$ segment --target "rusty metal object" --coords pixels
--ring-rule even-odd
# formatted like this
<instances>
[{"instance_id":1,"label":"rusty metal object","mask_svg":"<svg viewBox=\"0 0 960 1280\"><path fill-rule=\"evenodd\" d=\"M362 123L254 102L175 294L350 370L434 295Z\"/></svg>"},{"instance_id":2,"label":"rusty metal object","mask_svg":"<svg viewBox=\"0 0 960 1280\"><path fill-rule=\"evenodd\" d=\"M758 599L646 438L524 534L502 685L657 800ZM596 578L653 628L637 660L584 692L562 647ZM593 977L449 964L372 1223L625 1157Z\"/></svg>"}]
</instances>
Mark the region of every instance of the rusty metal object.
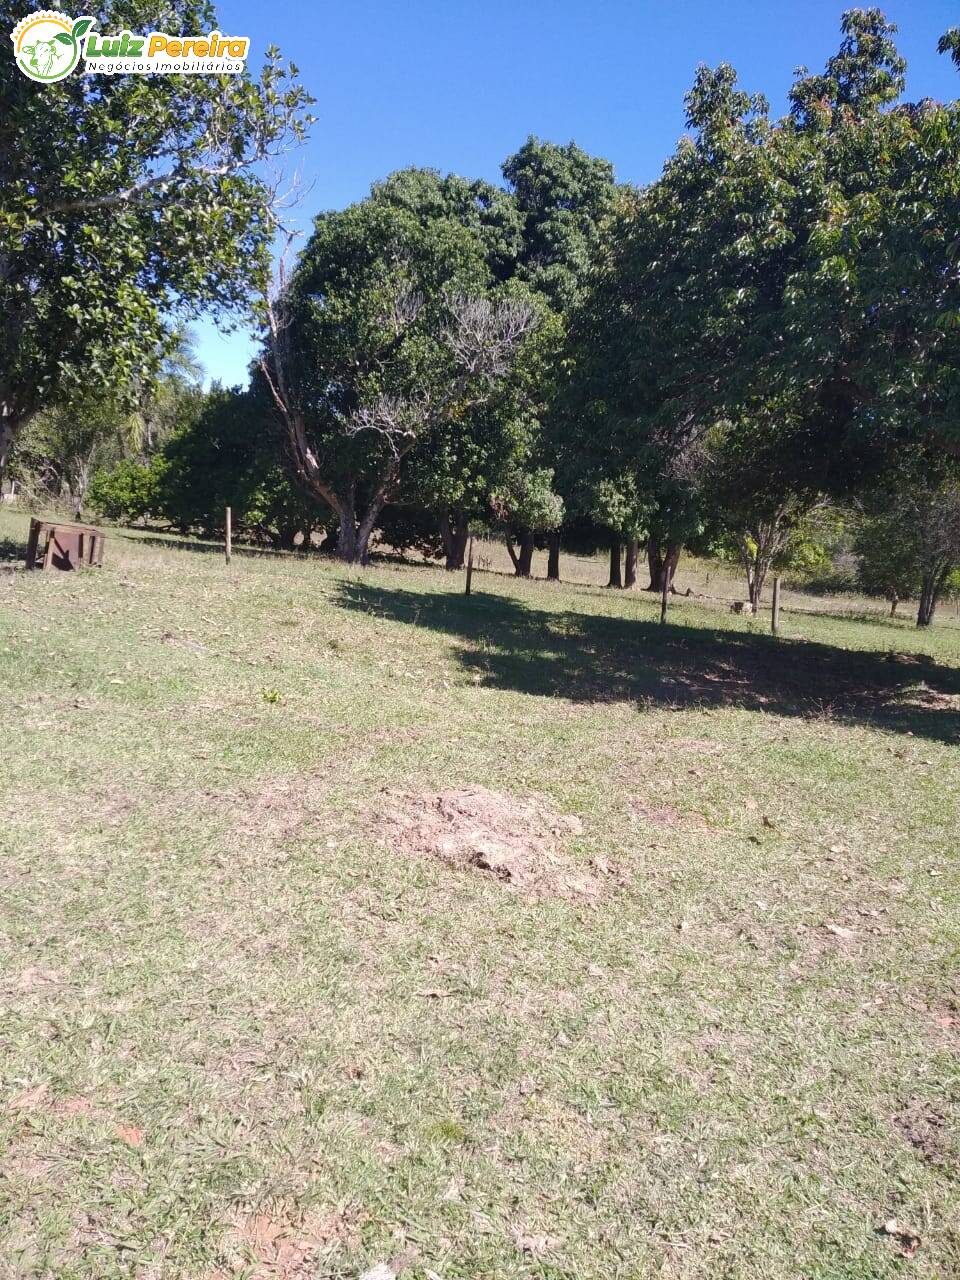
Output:
<instances>
[{"instance_id":1,"label":"rusty metal object","mask_svg":"<svg viewBox=\"0 0 960 1280\"><path fill-rule=\"evenodd\" d=\"M31 520L26 555L26 569L31 570L36 568L49 569L72 570L85 566L99 567L102 563L104 536L101 531L93 527L80 524L45 521L35 518Z\"/></svg>"}]
</instances>

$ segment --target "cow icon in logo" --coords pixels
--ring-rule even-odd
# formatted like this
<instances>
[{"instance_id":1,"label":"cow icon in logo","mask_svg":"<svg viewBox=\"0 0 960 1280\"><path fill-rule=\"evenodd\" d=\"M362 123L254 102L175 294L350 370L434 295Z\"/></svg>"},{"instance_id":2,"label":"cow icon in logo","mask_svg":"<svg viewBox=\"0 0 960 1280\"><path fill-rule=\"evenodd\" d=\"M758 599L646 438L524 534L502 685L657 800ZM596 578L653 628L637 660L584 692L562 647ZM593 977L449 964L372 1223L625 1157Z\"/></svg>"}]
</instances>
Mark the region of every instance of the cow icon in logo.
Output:
<instances>
[{"instance_id":1,"label":"cow icon in logo","mask_svg":"<svg viewBox=\"0 0 960 1280\"><path fill-rule=\"evenodd\" d=\"M73 71L80 60L83 38L93 24L93 19L88 17L72 20L64 14L44 11L33 13L18 23L12 34L16 61L22 72L30 78L41 83L50 83L63 79Z\"/></svg>"}]
</instances>

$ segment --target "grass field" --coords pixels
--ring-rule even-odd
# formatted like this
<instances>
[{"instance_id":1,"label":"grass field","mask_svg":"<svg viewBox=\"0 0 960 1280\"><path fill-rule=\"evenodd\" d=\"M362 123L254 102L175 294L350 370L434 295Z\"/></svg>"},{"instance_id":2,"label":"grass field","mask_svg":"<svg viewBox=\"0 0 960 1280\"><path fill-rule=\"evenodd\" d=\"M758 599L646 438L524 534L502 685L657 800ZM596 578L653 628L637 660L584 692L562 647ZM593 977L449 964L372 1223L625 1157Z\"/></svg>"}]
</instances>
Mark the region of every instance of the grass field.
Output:
<instances>
[{"instance_id":1,"label":"grass field","mask_svg":"<svg viewBox=\"0 0 960 1280\"><path fill-rule=\"evenodd\" d=\"M0 1277L304 1280L308 1277L442 1280L942 1277L960 1275L960 630L951 620L920 634L906 621L830 615L794 596L776 641L762 621L679 600L662 628L650 596L478 574L469 600L460 575L384 564L356 574L315 559L212 555L123 534L109 539L105 569L72 575L0 571L0 661L5 697L0 812ZM526 831L538 863L528 880L510 862ZM26 520L4 512L0 536L22 542Z\"/></svg>"}]
</instances>

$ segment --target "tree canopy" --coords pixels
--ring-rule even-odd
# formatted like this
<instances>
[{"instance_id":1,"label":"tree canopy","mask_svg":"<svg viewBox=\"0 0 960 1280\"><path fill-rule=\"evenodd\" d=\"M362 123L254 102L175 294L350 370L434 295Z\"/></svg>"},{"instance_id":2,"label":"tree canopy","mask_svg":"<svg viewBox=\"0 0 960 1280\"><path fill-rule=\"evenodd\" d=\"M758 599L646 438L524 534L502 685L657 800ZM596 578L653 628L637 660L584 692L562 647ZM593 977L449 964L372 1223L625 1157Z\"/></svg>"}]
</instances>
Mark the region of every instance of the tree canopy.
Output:
<instances>
[{"instance_id":1,"label":"tree canopy","mask_svg":"<svg viewBox=\"0 0 960 1280\"><path fill-rule=\"evenodd\" d=\"M414 166L394 170L349 208L320 213L302 250L271 289L268 257L279 227L263 161L280 156L309 126L309 97L273 49L258 77L73 77L42 90L4 64L0 128L0 461L31 419L27 455L73 492L86 486L96 441L136 410L149 444L115 468L116 492L151 498L173 521L213 529L227 493L262 535L290 543L292 528L335 527L338 556L362 564L377 527L398 546L442 547L448 568L460 567L469 530L483 525L506 536L517 573L530 573L534 547L547 545L556 577L561 538L611 549L611 585L634 584L640 544L646 545L651 589L671 588L682 547L738 554L755 604L771 566L786 564L826 507L857 513L878 494L900 494L917 538L952 492L960 462L960 102L906 101L906 68L892 23L875 7L842 14L839 47L818 73L799 67L780 118L724 64L698 68L685 101L687 131L655 182L641 189L617 184L607 159L532 136L501 164L502 183ZM264 340L249 392L214 390L201 408L147 393L184 315L205 306L258 315ZM213 10L200 0L175 0L169 21L191 29L214 24ZM151 23L139 0L100 7L102 25ZM943 33L938 49L960 68L960 27ZM938 560L929 614L949 573ZM859 545L880 516L858 516Z\"/></svg>"},{"instance_id":2,"label":"tree canopy","mask_svg":"<svg viewBox=\"0 0 960 1280\"><path fill-rule=\"evenodd\" d=\"M77 75L41 87L24 77L9 56L0 65L0 469L17 434L38 410L83 383L104 390L130 386L159 365L171 316L193 314L198 307L246 309L265 279L276 224L270 212L274 194L260 165L305 135L310 99L276 49L270 49L260 76L163 75ZM96 7L96 18L103 29L152 29L157 9L139 0L108 0ZM217 25L214 8L204 0L170 0L163 17L171 29L206 31ZM12 26L21 7L4 4L4 28Z\"/></svg>"}]
</instances>

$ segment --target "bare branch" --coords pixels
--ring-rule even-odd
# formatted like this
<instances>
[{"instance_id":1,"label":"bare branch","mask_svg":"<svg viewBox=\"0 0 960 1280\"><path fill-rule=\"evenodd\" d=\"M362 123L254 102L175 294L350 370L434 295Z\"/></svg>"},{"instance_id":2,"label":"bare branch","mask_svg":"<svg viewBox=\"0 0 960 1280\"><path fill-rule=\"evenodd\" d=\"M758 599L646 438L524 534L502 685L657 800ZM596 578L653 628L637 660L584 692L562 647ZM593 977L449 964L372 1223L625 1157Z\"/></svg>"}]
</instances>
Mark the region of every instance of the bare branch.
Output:
<instances>
[{"instance_id":1,"label":"bare branch","mask_svg":"<svg viewBox=\"0 0 960 1280\"><path fill-rule=\"evenodd\" d=\"M403 283L398 286L391 299L389 307L384 317L384 324L398 336L416 322L424 306L424 298L422 293L416 290L408 283Z\"/></svg>"},{"instance_id":2,"label":"bare branch","mask_svg":"<svg viewBox=\"0 0 960 1280\"><path fill-rule=\"evenodd\" d=\"M50 202L37 210L38 216L84 212L162 201L172 205L195 198L190 187L252 170L255 165L278 160L303 140L304 128L313 118L300 115L307 99L293 87L277 94L276 68L266 68L260 79L261 111L252 117L244 108L234 85L224 85L220 98L183 125L180 134L172 134L170 142L157 146L146 160L154 173L118 190ZM136 121L130 122L129 136L136 137ZM238 139L238 131L245 122L249 130Z\"/></svg>"},{"instance_id":3,"label":"bare branch","mask_svg":"<svg viewBox=\"0 0 960 1280\"><path fill-rule=\"evenodd\" d=\"M284 426L290 454L299 479L309 492L322 499L339 515L343 515L343 504L323 476L319 461L309 444L304 413L299 403L291 374L292 360L290 341L291 319L288 308L289 288L286 260L296 235L291 231L288 236L278 264L277 285L265 301L267 330L267 341L258 362L278 414Z\"/></svg>"},{"instance_id":4,"label":"bare branch","mask_svg":"<svg viewBox=\"0 0 960 1280\"><path fill-rule=\"evenodd\" d=\"M449 319L441 334L461 368L471 375L491 380L506 374L512 366L517 351L525 336L536 327L537 317L532 307L519 300L501 300L495 303L485 298L456 294L447 299Z\"/></svg>"},{"instance_id":5,"label":"bare branch","mask_svg":"<svg viewBox=\"0 0 960 1280\"><path fill-rule=\"evenodd\" d=\"M411 449L430 422L433 407L426 398L415 399L381 394L369 405L361 406L344 424L345 434L355 436L363 432L372 432L379 435L386 443L394 459L399 460Z\"/></svg>"}]
</instances>

